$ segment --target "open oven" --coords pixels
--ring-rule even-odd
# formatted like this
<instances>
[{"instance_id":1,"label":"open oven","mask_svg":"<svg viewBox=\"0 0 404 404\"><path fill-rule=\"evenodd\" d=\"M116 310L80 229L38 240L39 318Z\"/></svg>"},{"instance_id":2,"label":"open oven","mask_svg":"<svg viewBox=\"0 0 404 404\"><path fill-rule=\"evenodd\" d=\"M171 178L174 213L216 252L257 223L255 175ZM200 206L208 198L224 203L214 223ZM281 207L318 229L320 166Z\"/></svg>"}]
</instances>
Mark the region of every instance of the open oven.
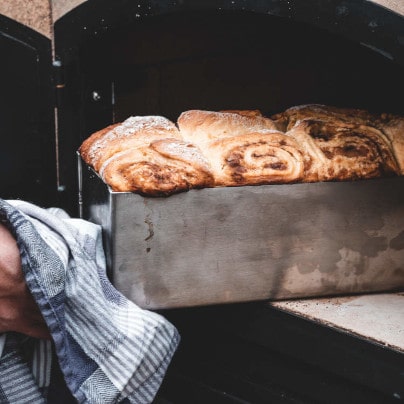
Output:
<instances>
[{"instance_id":1,"label":"open oven","mask_svg":"<svg viewBox=\"0 0 404 404\"><path fill-rule=\"evenodd\" d=\"M133 115L161 115L175 121L181 112L190 109L258 109L268 116L298 104L316 103L404 115L401 99L404 92L404 6L392 1L316 0L212 0L144 1L114 0L32 2L31 18L0 1L0 51L8 60L0 67L3 92L0 101L4 115L0 127L4 134L0 162L3 172L0 186L3 198L23 198L45 206L57 204L73 215L80 214L76 151L83 140L95 131ZM158 400L170 403L260 403L279 402L302 403L382 403L404 401L404 297L399 293L326 298L265 303L260 302L168 310L163 313L181 330L182 345L170 369Z\"/></svg>"}]
</instances>

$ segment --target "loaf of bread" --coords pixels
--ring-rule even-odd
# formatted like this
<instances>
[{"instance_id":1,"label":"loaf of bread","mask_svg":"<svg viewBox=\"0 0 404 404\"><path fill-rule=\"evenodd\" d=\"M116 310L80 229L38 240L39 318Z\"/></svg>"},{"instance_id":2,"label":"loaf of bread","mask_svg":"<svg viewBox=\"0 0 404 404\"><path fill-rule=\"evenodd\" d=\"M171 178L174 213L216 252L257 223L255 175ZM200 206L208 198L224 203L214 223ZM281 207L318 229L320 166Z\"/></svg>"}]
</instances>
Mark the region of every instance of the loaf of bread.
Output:
<instances>
[{"instance_id":1,"label":"loaf of bread","mask_svg":"<svg viewBox=\"0 0 404 404\"><path fill-rule=\"evenodd\" d=\"M276 125L272 120L261 115L259 111L254 110L250 111L243 110L218 112L214 111L194 110L190 110L182 113L177 120L178 127L183 138L195 144L199 145L226 137L232 137L262 130L276 130Z\"/></svg>"},{"instance_id":2,"label":"loaf of bread","mask_svg":"<svg viewBox=\"0 0 404 404\"><path fill-rule=\"evenodd\" d=\"M304 168L304 162L303 155L298 144L290 137L278 131L272 130L263 130L259 132L252 132L230 137L226 137L209 142L202 146L202 151L207 158L211 165L215 181L215 186L230 186L255 185L297 182L303 180Z\"/></svg>"},{"instance_id":3,"label":"loaf of bread","mask_svg":"<svg viewBox=\"0 0 404 404\"><path fill-rule=\"evenodd\" d=\"M129 118L123 122L118 124L112 125L93 134L83 142L79 150L83 160L98 172L106 160L112 156L122 151L143 146L147 146L154 140L166 138L171 138L182 139L175 124L166 118L159 116L136 116Z\"/></svg>"},{"instance_id":4,"label":"loaf of bread","mask_svg":"<svg viewBox=\"0 0 404 404\"><path fill-rule=\"evenodd\" d=\"M332 106L317 104L307 104L305 105L293 106L280 113L271 116L271 118L275 123L278 129L285 132L289 130L295 125L297 121L308 118L327 120L334 120L343 121L349 123L353 123L366 125L371 124L373 117L368 111L357 109L339 108Z\"/></svg>"},{"instance_id":5,"label":"loaf of bread","mask_svg":"<svg viewBox=\"0 0 404 404\"><path fill-rule=\"evenodd\" d=\"M238 114L243 116L252 117L256 117L258 116L263 117L263 115L261 111L257 109L255 110L224 110L218 111L224 113L229 113Z\"/></svg>"},{"instance_id":6,"label":"loaf of bread","mask_svg":"<svg viewBox=\"0 0 404 404\"><path fill-rule=\"evenodd\" d=\"M341 121L307 118L297 122L286 134L296 140L303 150L305 165L304 182L327 181L337 181L364 179L395 175L400 171L389 140L373 127Z\"/></svg>"},{"instance_id":7,"label":"loaf of bread","mask_svg":"<svg viewBox=\"0 0 404 404\"><path fill-rule=\"evenodd\" d=\"M83 160L95 170L112 190L122 192L136 192L146 196L169 195L195 188L306 182L354 180L396 175L404 175L404 118L390 114L373 114L365 110L340 108L315 104L309 104L290 108L269 118L264 116L259 110L232 110L216 111L190 110L182 113L175 124L166 118L158 116L132 117L122 123L112 125L95 133L83 142L79 150Z\"/></svg>"},{"instance_id":8,"label":"loaf of bread","mask_svg":"<svg viewBox=\"0 0 404 404\"><path fill-rule=\"evenodd\" d=\"M125 150L115 154L106 161L100 172L102 178L114 191L125 192L135 192L143 195L156 196L165 196L195 188L213 187L214 181L209 164L196 146L182 140L165 138L151 142L148 146L142 146Z\"/></svg>"},{"instance_id":9,"label":"loaf of bread","mask_svg":"<svg viewBox=\"0 0 404 404\"><path fill-rule=\"evenodd\" d=\"M329 121L335 121L338 125L342 122L349 124L355 124L370 127L379 131L378 136L390 142L391 147L399 168L400 174L404 176L404 117L386 113L378 114L361 109L356 109L340 108L332 106L316 104L308 104L292 107L283 112L276 114L271 117L279 130L286 132L295 126L296 122L309 118L312 119L319 119Z\"/></svg>"}]
</instances>

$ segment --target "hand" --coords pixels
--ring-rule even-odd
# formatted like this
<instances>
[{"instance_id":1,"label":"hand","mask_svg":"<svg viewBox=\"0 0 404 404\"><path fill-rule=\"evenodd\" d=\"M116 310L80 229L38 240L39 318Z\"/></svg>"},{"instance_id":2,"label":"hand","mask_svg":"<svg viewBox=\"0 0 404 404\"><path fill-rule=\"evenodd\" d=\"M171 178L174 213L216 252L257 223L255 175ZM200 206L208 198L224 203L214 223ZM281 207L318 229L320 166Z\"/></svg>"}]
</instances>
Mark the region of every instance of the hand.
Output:
<instances>
[{"instance_id":1,"label":"hand","mask_svg":"<svg viewBox=\"0 0 404 404\"><path fill-rule=\"evenodd\" d=\"M0 332L15 331L32 337L49 339L50 335L44 320L25 282L21 267L21 262L20 253L16 241L6 227L0 223Z\"/></svg>"}]
</instances>

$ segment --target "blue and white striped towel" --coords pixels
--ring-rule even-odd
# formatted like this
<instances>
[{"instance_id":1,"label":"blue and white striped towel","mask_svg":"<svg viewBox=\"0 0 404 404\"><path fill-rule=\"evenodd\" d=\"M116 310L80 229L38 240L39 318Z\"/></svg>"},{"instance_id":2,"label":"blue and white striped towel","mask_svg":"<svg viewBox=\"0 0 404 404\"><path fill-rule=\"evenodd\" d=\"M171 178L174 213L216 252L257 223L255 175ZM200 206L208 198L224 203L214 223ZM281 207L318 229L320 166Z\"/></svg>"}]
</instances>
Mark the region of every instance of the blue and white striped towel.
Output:
<instances>
[{"instance_id":1,"label":"blue and white striped towel","mask_svg":"<svg viewBox=\"0 0 404 404\"><path fill-rule=\"evenodd\" d=\"M80 219L70 218L64 211L57 209L43 209L24 201L5 201L0 199L0 220L11 230L17 241L21 254L23 271L29 288L41 311L50 331L53 342L38 340L33 345L33 352L29 361L23 351L23 338L19 335L8 332L0 360L0 403L47 403L46 394L50 379L49 353L54 349L67 386L79 403L149 403L153 401L179 342L179 335L174 326L158 314L141 309L129 301L112 286L106 276L105 259L102 247L100 227Z\"/></svg>"}]
</instances>

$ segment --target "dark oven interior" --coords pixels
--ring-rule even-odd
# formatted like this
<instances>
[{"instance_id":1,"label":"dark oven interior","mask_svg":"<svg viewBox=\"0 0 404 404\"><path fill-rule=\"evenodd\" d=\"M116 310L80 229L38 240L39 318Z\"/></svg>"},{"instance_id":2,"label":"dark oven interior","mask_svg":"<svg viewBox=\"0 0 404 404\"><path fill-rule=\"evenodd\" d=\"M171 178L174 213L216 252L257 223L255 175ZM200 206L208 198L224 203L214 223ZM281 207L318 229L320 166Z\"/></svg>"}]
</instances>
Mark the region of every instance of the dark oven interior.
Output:
<instances>
[{"instance_id":1,"label":"dark oven interior","mask_svg":"<svg viewBox=\"0 0 404 404\"><path fill-rule=\"evenodd\" d=\"M138 2L119 1L113 8L110 2L94 2L88 1L55 23L56 54L63 66L64 87L59 96L59 121L61 160L60 179L68 196L75 195L76 181L72 176L76 164L74 152L82 141L94 131L112 123L121 121L132 115L162 115L175 121L181 112L190 109L259 109L265 114L271 114L297 104L320 103L346 107L365 108L373 111L403 113L402 105L397 102L404 90L404 79L400 49L399 34L401 17L366 2L359 7L347 2L337 2L320 9L314 17L310 6L316 7L316 2L305 2L305 8L294 2L204 2Z\"/></svg>"},{"instance_id":2,"label":"dark oven interior","mask_svg":"<svg viewBox=\"0 0 404 404\"><path fill-rule=\"evenodd\" d=\"M403 88L402 70L384 57L365 47L304 24L277 17L248 12L194 12L159 16L124 30L119 30L108 38L108 49L105 42L91 47L91 52L86 53L87 64L94 63L94 70L107 69L114 92L113 118L119 121L133 114L160 114L175 120L183 110L195 108L214 110L245 108L258 108L268 115L299 103L324 103L333 105L352 106L374 109L400 110L395 101Z\"/></svg>"}]
</instances>

